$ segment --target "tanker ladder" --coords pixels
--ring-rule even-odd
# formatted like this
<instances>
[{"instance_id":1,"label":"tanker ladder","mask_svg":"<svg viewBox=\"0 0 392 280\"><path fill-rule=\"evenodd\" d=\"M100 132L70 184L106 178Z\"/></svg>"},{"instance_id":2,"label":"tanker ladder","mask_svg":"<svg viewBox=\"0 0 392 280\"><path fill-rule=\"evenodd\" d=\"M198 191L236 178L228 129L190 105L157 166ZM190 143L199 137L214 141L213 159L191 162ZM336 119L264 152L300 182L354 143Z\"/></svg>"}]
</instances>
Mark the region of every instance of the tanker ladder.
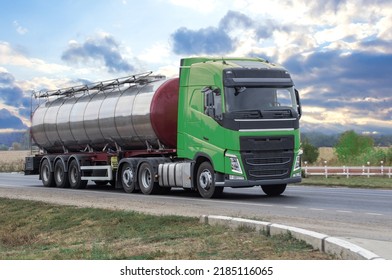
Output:
<instances>
[{"instance_id":1,"label":"tanker ladder","mask_svg":"<svg viewBox=\"0 0 392 280\"><path fill-rule=\"evenodd\" d=\"M97 90L98 92L102 92L108 89L114 88L126 84L145 84L166 78L162 75L158 75L150 76L153 72L151 71L142 73L115 79L107 80L90 84L72 87L65 88L56 90L46 91L43 90L39 91L33 91L33 95L35 99L43 98L47 98L55 96L73 96L78 93L84 92L88 92L92 90Z\"/></svg>"}]
</instances>

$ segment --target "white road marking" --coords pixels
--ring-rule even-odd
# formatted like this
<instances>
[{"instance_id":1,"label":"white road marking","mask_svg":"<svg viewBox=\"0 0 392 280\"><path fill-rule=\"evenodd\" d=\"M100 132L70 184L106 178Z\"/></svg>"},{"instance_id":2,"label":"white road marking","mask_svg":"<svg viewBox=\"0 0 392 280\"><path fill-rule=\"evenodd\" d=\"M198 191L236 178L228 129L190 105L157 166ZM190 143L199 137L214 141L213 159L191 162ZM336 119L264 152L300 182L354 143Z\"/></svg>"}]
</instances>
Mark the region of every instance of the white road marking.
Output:
<instances>
[{"instance_id":1,"label":"white road marking","mask_svg":"<svg viewBox=\"0 0 392 280\"><path fill-rule=\"evenodd\" d=\"M284 206L284 208L289 209L298 209L298 207L292 206Z\"/></svg>"},{"instance_id":2,"label":"white road marking","mask_svg":"<svg viewBox=\"0 0 392 280\"><path fill-rule=\"evenodd\" d=\"M365 215L379 216L383 216L383 214L377 213L373 213L369 212L364 214L367 214Z\"/></svg>"}]
</instances>

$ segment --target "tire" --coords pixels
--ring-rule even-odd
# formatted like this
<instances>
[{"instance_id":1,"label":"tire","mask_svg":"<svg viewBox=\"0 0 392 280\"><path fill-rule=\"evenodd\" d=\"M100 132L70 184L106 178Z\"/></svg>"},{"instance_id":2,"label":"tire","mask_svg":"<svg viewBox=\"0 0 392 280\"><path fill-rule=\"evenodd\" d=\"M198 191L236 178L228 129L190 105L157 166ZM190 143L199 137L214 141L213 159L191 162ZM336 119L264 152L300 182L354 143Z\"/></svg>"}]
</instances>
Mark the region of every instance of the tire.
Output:
<instances>
[{"instance_id":1,"label":"tire","mask_svg":"<svg viewBox=\"0 0 392 280\"><path fill-rule=\"evenodd\" d=\"M223 187L216 187L215 184L215 180L214 171L210 162L203 162L199 167L197 173L196 181L197 189L201 197L206 198L213 198L217 197L221 195L223 191Z\"/></svg>"},{"instance_id":2,"label":"tire","mask_svg":"<svg viewBox=\"0 0 392 280\"><path fill-rule=\"evenodd\" d=\"M268 196L278 196L282 194L285 190L287 185L285 184L281 184L283 185L275 185L261 186L262 189L264 193Z\"/></svg>"},{"instance_id":3,"label":"tire","mask_svg":"<svg viewBox=\"0 0 392 280\"><path fill-rule=\"evenodd\" d=\"M50 171L51 168L50 167L51 165L48 159L44 159L40 167L40 177L42 182L45 187L53 187L56 185L55 182L53 172Z\"/></svg>"},{"instance_id":4,"label":"tire","mask_svg":"<svg viewBox=\"0 0 392 280\"><path fill-rule=\"evenodd\" d=\"M68 172L69 182L70 187L74 189L81 189L85 188L88 182L87 180L81 180L81 169L80 171L79 166L76 161L77 160L72 160L69 166Z\"/></svg>"},{"instance_id":5,"label":"tire","mask_svg":"<svg viewBox=\"0 0 392 280\"><path fill-rule=\"evenodd\" d=\"M133 170L132 166L130 163L126 162L123 166L121 170L121 184L123 188L126 193L132 193L136 192L136 177Z\"/></svg>"},{"instance_id":6,"label":"tire","mask_svg":"<svg viewBox=\"0 0 392 280\"><path fill-rule=\"evenodd\" d=\"M65 171L65 167L64 163L60 160L59 160L55 163L54 172L54 180L57 188L65 188L69 187L69 180L67 172Z\"/></svg>"},{"instance_id":7,"label":"tire","mask_svg":"<svg viewBox=\"0 0 392 280\"><path fill-rule=\"evenodd\" d=\"M148 162L144 162L139 166L138 171L138 185L142 193L148 195L156 193L158 191L158 187L155 183L154 178L154 173L152 165Z\"/></svg>"}]
</instances>

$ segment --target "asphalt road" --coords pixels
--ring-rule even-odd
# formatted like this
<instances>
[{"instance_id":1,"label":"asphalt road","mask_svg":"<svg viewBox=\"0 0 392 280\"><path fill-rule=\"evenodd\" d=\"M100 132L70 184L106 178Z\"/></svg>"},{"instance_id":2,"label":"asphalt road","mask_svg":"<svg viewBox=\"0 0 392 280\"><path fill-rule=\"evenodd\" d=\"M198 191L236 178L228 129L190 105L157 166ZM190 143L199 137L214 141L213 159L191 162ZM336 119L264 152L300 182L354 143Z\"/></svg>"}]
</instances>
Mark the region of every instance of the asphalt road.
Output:
<instances>
[{"instance_id":1,"label":"asphalt road","mask_svg":"<svg viewBox=\"0 0 392 280\"><path fill-rule=\"evenodd\" d=\"M197 194L174 189L167 195L158 195L148 196L140 194L127 194L119 190L115 190L109 187L99 188L92 184L85 190L44 188L36 176L25 176L21 174L0 173L0 196L5 197L39 200L60 204L117 209L133 210L155 214L170 214L191 216L210 215L221 215L250 218L293 226L315 231L344 239L363 247L387 259L392 259L392 190L378 190L300 186L293 185L288 187L284 195L272 198L265 196L260 187L244 189L225 189L222 198L210 200L200 198Z\"/></svg>"}]
</instances>

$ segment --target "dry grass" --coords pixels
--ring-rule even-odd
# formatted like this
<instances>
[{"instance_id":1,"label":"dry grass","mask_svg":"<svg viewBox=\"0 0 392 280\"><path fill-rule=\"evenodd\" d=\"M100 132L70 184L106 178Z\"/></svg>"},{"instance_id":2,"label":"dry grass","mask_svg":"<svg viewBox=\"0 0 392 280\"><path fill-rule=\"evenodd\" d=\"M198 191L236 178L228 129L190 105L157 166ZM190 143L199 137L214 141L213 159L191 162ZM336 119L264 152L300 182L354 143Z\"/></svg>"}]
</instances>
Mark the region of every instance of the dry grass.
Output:
<instances>
[{"instance_id":1,"label":"dry grass","mask_svg":"<svg viewBox=\"0 0 392 280\"><path fill-rule=\"evenodd\" d=\"M331 147L321 147L317 150L319 150L319 156L317 160L317 165L324 165L324 161L327 161L329 164L337 162L337 157L335 153L335 149Z\"/></svg>"},{"instance_id":2,"label":"dry grass","mask_svg":"<svg viewBox=\"0 0 392 280\"><path fill-rule=\"evenodd\" d=\"M141 260L150 259L288 259L298 260L321 259L331 259L332 257L318 251L288 235L269 237L259 232L251 231L245 228L236 230L219 226L212 226L199 223L198 219L175 216L152 216L134 212L114 211L51 205L38 202L4 199L0 198L0 259L137 259Z\"/></svg>"},{"instance_id":3,"label":"dry grass","mask_svg":"<svg viewBox=\"0 0 392 280\"><path fill-rule=\"evenodd\" d=\"M0 172L20 172L24 170L24 163L25 157L30 155L30 151L0 151Z\"/></svg>"}]
</instances>

